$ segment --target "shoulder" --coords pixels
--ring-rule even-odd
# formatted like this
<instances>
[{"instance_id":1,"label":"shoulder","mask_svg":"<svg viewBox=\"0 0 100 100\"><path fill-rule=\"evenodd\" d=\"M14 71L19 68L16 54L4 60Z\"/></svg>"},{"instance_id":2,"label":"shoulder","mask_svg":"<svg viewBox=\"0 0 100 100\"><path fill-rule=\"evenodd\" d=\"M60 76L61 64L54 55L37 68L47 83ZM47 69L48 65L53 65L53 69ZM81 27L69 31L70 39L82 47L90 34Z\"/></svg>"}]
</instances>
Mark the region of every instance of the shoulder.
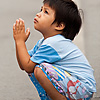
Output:
<instances>
[{"instance_id":1,"label":"shoulder","mask_svg":"<svg viewBox=\"0 0 100 100\"><path fill-rule=\"evenodd\" d=\"M57 45L58 43L62 44L66 42L67 44L67 42L71 42L71 40L65 38L61 35L59 34L48 38L44 40L43 45L48 45L46 44L51 45Z\"/></svg>"},{"instance_id":2,"label":"shoulder","mask_svg":"<svg viewBox=\"0 0 100 100\"><path fill-rule=\"evenodd\" d=\"M44 40L44 38L43 38L39 40L36 45L38 45L38 46L42 44Z\"/></svg>"},{"instance_id":3,"label":"shoulder","mask_svg":"<svg viewBox=\"0 0 100 100\"><path fill-rule=\"evenodd\" d=\"M29 54L33 55L38 49L41 45L44 39L43 37L42 39L38 40L38 41L32 49L28 51Z\"/></svg>"},{"instance_id":4,"label":"shoulder","mask_svg":"<svg viewBox=\"0 0 100 100\"><path fill-rule=\"evenodd\" d=\"M66 39L66 38L59 34L60 35L57 35L50 37L45 40L44 41L42 45L48 45L56 49L62 49L62 47L64 51L64 48L73 47L74 45L70 39Z\"/></svg>"}]
</instances>

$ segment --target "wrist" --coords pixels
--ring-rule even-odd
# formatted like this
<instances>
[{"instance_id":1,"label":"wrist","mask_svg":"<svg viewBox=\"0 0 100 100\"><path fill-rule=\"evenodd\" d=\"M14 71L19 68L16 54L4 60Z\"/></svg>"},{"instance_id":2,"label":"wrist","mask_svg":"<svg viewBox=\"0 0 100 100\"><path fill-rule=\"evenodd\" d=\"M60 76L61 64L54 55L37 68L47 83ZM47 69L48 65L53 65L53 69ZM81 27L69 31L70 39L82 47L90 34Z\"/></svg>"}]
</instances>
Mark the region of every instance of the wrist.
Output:
<instances>
[{"instance_id":1,"label":"wrist","mask_svg":"<svg viewBox=\"0 0 100 100\"><path fill-rule=\"evenodd\" d=\"M21 41L15 41L15 43L16 45L25 44L25 41L19 40Z\"/></svg>"}]
</instances>

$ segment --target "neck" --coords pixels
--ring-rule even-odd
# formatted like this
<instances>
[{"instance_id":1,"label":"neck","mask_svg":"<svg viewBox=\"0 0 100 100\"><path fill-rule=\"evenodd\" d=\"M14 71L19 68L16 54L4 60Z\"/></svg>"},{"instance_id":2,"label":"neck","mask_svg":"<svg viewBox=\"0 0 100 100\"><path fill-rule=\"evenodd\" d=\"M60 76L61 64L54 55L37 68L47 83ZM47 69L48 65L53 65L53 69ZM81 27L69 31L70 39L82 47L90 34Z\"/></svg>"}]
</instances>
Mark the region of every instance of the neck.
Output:
<instances>
[{"instance_id":1,"label":"neck","mask_svg":"<svg viewBox=\"0 0 100 100\"><path fill-rule=\"evenodd\" d=\"M42 33L42 34L45 40L46 39L50 37L54 36L58 34L59 34L63 33L61 31L58 31L54 32Z\"/></svg>"}]
</instances>

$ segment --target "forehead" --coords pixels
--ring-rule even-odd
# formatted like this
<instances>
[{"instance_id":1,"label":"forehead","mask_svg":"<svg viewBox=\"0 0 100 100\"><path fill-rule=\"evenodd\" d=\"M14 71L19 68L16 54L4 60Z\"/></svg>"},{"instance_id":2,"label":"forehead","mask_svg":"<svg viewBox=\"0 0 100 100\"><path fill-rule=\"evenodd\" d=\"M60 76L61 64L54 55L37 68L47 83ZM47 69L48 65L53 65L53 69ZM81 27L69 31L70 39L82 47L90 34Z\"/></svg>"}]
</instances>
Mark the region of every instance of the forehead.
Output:
<instances>
[{"instance_id":1,"label":"forehead","mask_svg":"<svg viewBox=\"0 0 100 100\"><path fill-rule=\"evenodd\" d=\"M42 8L49 10L50 12L54 12L55 14L55 10L49 6L50 5L46 3L44 4L43 4Z\"/></svg>"}]
</instances>

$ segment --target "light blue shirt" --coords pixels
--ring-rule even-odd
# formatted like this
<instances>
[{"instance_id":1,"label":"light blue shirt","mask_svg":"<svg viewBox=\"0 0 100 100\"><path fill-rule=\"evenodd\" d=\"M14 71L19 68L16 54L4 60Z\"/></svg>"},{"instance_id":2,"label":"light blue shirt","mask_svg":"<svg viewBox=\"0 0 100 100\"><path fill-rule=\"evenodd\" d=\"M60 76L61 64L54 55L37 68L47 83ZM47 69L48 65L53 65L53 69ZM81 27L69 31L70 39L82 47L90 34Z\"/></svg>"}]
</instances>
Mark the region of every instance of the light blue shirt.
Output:
<instances>
[{"instance_id":1,"label":"light blue shirt","mask_svg":"<svg viewBox=\"0 0 100 100\"><path fill-rule=\"evenodd\" d=\"M94 92L96 92L96 83L94 78L93 73L94 72L87 60L86 58L77 46L73 44L73 42L69 39L64 38L62 35L56 35L52 37L50 37L48 38L44 40L44 39L39 40L38 42L32 50L28 51L30 56L32 57L30 59L34 62L39 64L43 62L46 62L51 64L66 71L72 75L73 76L80 80L86 87L89 91Z\"/></svg>"}]
</instances>

